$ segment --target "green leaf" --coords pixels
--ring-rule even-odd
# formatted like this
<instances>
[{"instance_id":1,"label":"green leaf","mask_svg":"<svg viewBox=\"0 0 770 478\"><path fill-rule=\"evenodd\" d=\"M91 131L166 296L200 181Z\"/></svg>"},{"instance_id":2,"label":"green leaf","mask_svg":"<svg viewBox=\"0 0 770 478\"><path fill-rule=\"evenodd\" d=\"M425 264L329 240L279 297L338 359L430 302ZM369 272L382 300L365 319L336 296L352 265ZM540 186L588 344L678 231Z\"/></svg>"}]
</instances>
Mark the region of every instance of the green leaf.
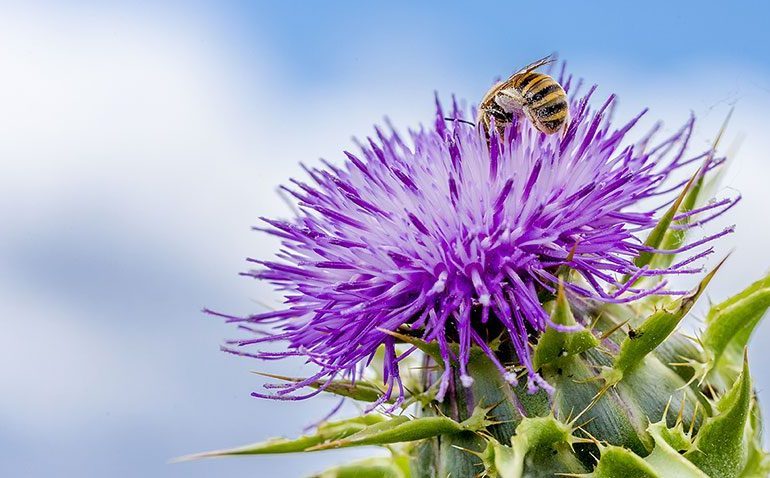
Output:
<instances>
[{"instance_id":1,"label":"green leaf","mask_svg":"<svg viewBox=\"0 0 770 478\"><path fill-rule=\"evenodd\" d=\"M746 465L740 476L742 478L750 478L770 476L770 454L765 452L759 439L753 439L749 446L749 451Z\"/></svg>"},{"instance_id":2,"label":"green leaf","mask_svg":"<svg viewBox=\"0 0 770 478\"><path fill-rule=\"evenodd\" d=\"M674 218L678 213L682 204L688 196L691 191L693 185L702 174L703 167L701 167L690 179L674 202L662 217L658 223L652 230L645 241L644 245L653 249L659 249L671 225ZM640 268L650 264L657 254L653 252L646 251L642 251L634 260L635 265ZM631 276L625 276L624 282L628 280Z\"/></svg>"},{"instance_id":3,"label":"green leaf","mask_svg":"<svg viewBox=\"0 0 770 478\"><path fill-rule=\"evenodd\" d=\"M442 435L453 434L469 431L473 432L481 430L491 424L485 417L490 408L477 407L471 417L464 421L459 423L445 416L434 416L409 419L405 416L399 416L387 421L375 424L347 437L314 446L311 451L370 445L384 445L415 441Z\"/></svg>"},{"instance_id":4,"label":"green leaf","mask_svg":"<svg viewBox=\"0 0 770 478\"><path fill-rule=\"evenodd\" d=\"M726 478L739 477L748 460L750 434L747 432L752 400L752 388L747 359L744 354L743 371L731 390L720 399L716 406L720 413L715 416L706 419L696 437L693 448L684 455L695 464L712 478Z\"/></svg>"},{"instance_id":5,"label":"green leaf","mask_svg":"<svg viewBox=\"0 0 770 478\"><path fill-rule=\"evenodd\" d=\"M372 413L365 415L345 420L325 423L319 426L315 433L306 435L295 439L276 438L248 445L228 449L216 450L189 455L179 458L173 461L186 461L196 459L237 455L248 455L277 454L310 451L310 449L322 443L340 439L354 434L369 427L386 422L386 418L378 414Z\"/></svg>"},{"instance_id":6,"label":"green leaf","mask_svg":"<svg viewBox=\"0 0 770 478\"><path fill-rule=\"evenodd\" d=\"M763 449L762 418L760 408L755 398L752 402L752 408L749 421L750 432L748 456L746 465L740 476L742 478L766 477L770 475L770 455Z\"/></svg>"},{"instance_id":7,"label":"green leaf","mask_svg":"<svg viewBox=\"0 0 770 478\"><path fill-rule=\"evenodd\" d=\"M325 385L324 392L357 400L367 402L376 402L385 392L374 384L359 379L355 383L349 380L335 380L328 384L324 381L316 381L306 385L310 388L317 389ZM254 373L270 378L296 383L304 381L306 379L259 372Z\"/></svg>"},{"instance_id":8,"label":"green leaf","mask_svg":"<svg viewBox=\"0 0 770 478\"><path fill-rule=\"evenodd\" d=\"M752 444L746 466L745 468L739 476L742 478L753 478L770 476L770 455L759 446L755 444Z\"/></svg>"},{"instance_id":9,"label":"green leaf","mask_svg":"<svg viewBox=\"0 0 770 478\"><path fill-rule=\"evenodd\" d=\"M408 459L405 455L400 455L391 457L379 457L369 458L346 464L332 468L312 477L315 478L410 478Z\"/></svg>"},{"instance_id":10,"label":"green leaf","mask_svg":"<svg viewBox=\"0 0 770 478\"><path fill-rule=\"evenodd\" d=\"M740 293L711 308L707 316L706 322L707 326L701 338L707 358L700 372L705 376L709 373L719 375L723 382L730 383L734 380L741 368L741 354L752 334L770 306L770 274L753 284Z\"/></svg>"},{"instance_id":11,"label":"green leaf","mask_svg":"<svg viewBox=\"0 0 770 478\"><path fill-rule=\"evenodd\" d=\"M647 429L654 442L654 449L647 457L643 458L629 450L625 448L613 446L600 446L601 457L593 473L583 476L594 478L710 478L694 464L687 460L681 452L691 448L689 437L683 432L680 423L673 430L666 427L665 416L661 421L649 425Z\"/></svg>"},{"instance_id":12,"label":"green leaf","mask_svg":"<svg viewBox=\"0 0 770 478\"><path fill-rule=\"evenodd\" d=\"M533 360L534 368L538 369L545 364L552 363L561 358L576 355L599 345L599 341L590 330L580 330L573 332L561 332L549 326L539 339L534 349ZM571 326L576 326L577 324L572 313L564 288L563 283L560 282L557 297L554 303L551 319L556 325Z\"/></svg>"},{"instance_id":13,"label":"green leaf","mask_svg":"<svg viewBox=\"0 0 770 478\"><path fill-rule=\"evenodd\" d=\"M653 452L644 459L655 471L662 478L674 477L681 478L711 478L679 452L692 447L688 440L685 444L685 438L679 429L680 433L672 433L672 430L667 428L664 416L662 420L649 426L647 431L653 438L655 445Z\"/></svg>"},{"instance_id":14,"label":"green leaf","mask_svg":"<svg viewBox=\"0 0 770 478\"><path fill-rule=\"evenodd\" d=\"M621 344L620 349L611 369L607 369L602 373L607 382L607 387L613 386L621 380L626 372L635 366L642 363L643 359L669 337L692 307L724 261L724 260L703 278L697 287L685 296L662 308L648 317L637 329L631 331Z\"/></svg>"},{"instance_id":15,"label":"green leaf","mask_svg":"<svg viewBox=\"0 0 770 478\"><path fill-rule=\"evenodd\" d=\"M593 478L662 478L643 459L631 451L622 447L612 446L601 448L601 457L594 471L590 474L585 476Z\"/></svg>"},{"instance_id":16,"label":"green leaf","mask_svg":"<svg viewBox=\"0 0 770 478\"><path fill-rule=\"evenodd\" d=\"M485 462L485 466L490 475L502 478L516 478L524 476L525 460L526 456L531 453L544 452L549 461L554 461L554 455L559 455L558 445L564 445L569 447L578 440L571 435L572 430L570 426L557 420L553 415L542 417L524 418L516 429L516 433L511 439L511 447L501 444L495 440L490 440L488 448L482 456ZM580 470L582 467L572 453L567 453L558 458L564 459L568 457L572 459L567 465L572 469ZM535 463L541 463L538 459ZM545 462L540 465L546 466Z\"/></svg>"}]
</instances>

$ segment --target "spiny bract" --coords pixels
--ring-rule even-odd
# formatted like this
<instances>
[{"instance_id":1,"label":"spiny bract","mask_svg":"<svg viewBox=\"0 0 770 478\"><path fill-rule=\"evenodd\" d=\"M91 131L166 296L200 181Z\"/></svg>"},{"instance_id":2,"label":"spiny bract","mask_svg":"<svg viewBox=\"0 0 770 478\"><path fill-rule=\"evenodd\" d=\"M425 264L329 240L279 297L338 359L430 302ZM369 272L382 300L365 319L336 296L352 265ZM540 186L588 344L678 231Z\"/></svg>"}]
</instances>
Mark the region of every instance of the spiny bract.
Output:
<instances>
[{"instance_id":1,"label":"spiny bract","mask_svg":"<svg viewBox=\"0 0 770 478\"><path fill-rule=\"evenodd\" d=\"M228 343L227 352L264 359L302 357L319 369L309 378L272 377L285 383L267 386L275 392L255 396L294 400L326 392L369 403L365 416L320 424L314 433L295 440L279 439L195 456L300 452L363 445L385 445L393 456L367 460L325 472L319 476L448 477L590 476L595 477L761 477L770 472L770 460L761 447L761 422L743 349L770 302L770 275L710 310L701 336L688 337L676 331L720 266L705 272L699 262L714 251L710 243L733 228L685 240L686 232L726 212L739 198L710 198L722 159L712 150L693 155L686 154L694 120L669 137L656 141L657 127L634 144L626 138L639 117L617 129L611 127L612 96L595 111L589 106L594 87L583 96L563 71L558 79L570 96L571 121L564 134L544 136L525 120L513 121L501 136L461 122L467 113L454 102L449 124L438 101L434 127L411 131L406 141L391 126L340 165L306 169L314 185L295 180L286 190L297 199L300 213L290 221L266 219L267 231L282 238L283 248L275 261L253 259L263 267L245 274L275 283L286 299L284 308L244 317L219 314L257 336ZM692 290L674 290L665 277L677 274L701 274L700 283ZM262 352L252 348L276 340L289 344L285 352Z\"/></svg>"}]
</instances>

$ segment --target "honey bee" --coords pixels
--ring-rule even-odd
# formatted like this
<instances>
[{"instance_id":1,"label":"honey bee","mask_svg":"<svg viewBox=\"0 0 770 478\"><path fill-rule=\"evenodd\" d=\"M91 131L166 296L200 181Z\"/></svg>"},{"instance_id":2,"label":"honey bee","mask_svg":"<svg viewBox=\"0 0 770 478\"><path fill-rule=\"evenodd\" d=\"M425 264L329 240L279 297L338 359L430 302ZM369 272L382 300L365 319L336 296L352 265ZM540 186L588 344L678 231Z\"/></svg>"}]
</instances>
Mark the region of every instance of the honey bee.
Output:
<instances>
[{"instance_id":1,"label":"honey bee","mask_svg":"<svg viewBox=\"0 0 770 478\"><path fill-rule=\"evenodd\" d=\"M550 76L545 74L533 71L554 61L550 55L529 65L510 76L506 81L495 84L484 96L479 107L477 123L482 124L487 132L493 117L496 129L502 134L506 126L510 124L514 117L526 116L538 130L546 134L554 134L567 124L569 115L566 93L560 84Z\"/></svg>"}]
</instances>

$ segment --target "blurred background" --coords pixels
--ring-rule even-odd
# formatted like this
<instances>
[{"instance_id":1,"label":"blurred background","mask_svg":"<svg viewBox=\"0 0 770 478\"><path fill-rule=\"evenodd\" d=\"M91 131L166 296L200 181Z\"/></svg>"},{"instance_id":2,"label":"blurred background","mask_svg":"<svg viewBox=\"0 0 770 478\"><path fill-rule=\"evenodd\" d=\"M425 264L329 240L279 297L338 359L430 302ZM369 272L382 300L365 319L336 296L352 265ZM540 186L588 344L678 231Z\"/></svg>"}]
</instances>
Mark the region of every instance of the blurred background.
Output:
<instances>
[{"instance_id":1,"label":"blurred background","mask_svg":"<svg viewBox=\"0 0 770 478\"><path fill-rule=\"evenodd\" d=\"M476 102L495 79L555 50L568 61L572 72L600 85L597 102L613 91L619 94L618 122L647 106L652 109L638 135L657 118L664 119L667 132L679 127L692 111L700 118L691 151L706 149L732 105L736 110L721 149L737 151L720 194L742 193L744 199L718 227L736 222L738 232L721 242L722 251L736 250L708 292L718 301L759 277L770 267L770 189L770 137L767 133L770 104L770 43L766 2L734 8L722 2L648 2L638 11L614 2L549 3L479 2L388 2L386 6L363 6L356 2L77 2L0 3L0 382L0 476L250 476L304 476L369 450L167 464L173 456L297 433L333 407L332 398L289 404L253 399L248 394L262 383L252 369L299 375L308 371L297 364L263 364L222 354L217 346L238 332L199 312L205 306L233 313L257 312L280 299L268 286L237 276L246 256L269 257L276 241L248 229L261 216L286 216L290 212L274 191L291 176L301 176L300 161L315 165L320 157L339 163L352 135L367 136L386 113L402 129L432 120L434 90ZM770 324L766 321L755 336L751 357L761 399L770 404Z\"/></svg>"}]
</instances>

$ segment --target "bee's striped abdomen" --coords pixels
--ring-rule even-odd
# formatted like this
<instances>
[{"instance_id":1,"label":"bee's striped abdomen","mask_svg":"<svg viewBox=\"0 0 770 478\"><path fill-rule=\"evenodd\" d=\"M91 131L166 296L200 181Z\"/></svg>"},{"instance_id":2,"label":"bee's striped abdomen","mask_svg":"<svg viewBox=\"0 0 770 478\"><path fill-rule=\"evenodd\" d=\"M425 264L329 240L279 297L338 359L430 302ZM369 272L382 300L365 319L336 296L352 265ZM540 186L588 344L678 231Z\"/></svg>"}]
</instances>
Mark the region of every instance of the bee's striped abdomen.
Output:
<instances>
[{"instance_id":1,"label":"bee's striped abdomen","mask_svg":"<svg viewBox=\"0 0 770 478\"><path fill-rule=\"evenodd\" d=\"M553 78L544 74L531 72L524 77L520 84L520 91L524 104L524 108L529 110L530 115L538 129L547 133L555 131L561 127L567 119L568 111L568 106L566 94L563 89Z\"/></svg>"}]
</instances>

